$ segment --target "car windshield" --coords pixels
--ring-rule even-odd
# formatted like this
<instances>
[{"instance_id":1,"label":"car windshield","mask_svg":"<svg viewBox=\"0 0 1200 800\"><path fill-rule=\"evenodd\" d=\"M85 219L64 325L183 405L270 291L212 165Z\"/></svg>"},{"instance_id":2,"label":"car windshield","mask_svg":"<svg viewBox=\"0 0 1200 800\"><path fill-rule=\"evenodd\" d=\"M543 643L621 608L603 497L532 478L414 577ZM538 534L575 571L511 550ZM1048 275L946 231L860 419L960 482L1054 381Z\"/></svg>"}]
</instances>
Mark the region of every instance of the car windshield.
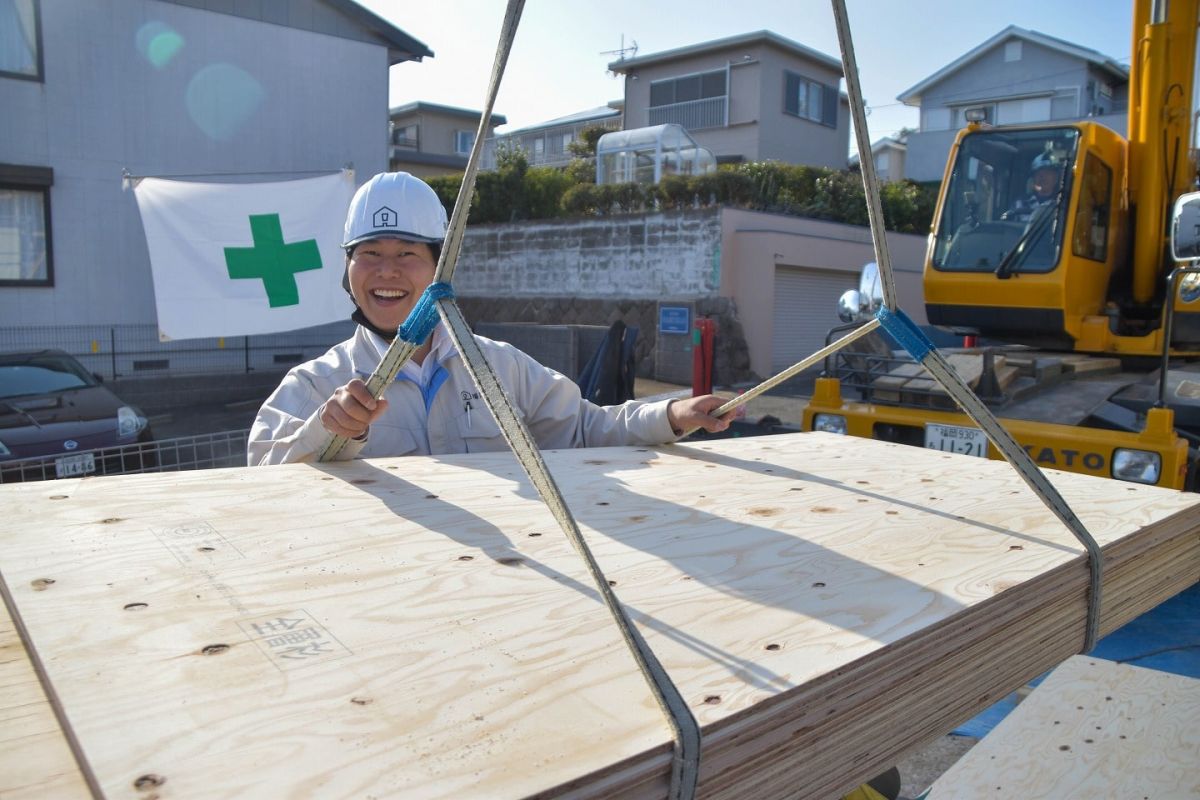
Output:
<instances>
[{"instance_id":1,"label":"car windshield","mask_svg":"<svg viewBox=\"0 0 1200 800\"><path fill-rule=\"evenodd\" d=\"M14 357L0 357L0 399L9 399L58 392L95 385L96 381L77 362L67 357L51 355L31 355Z\"/></svg>"},{"instance_id":2,"label":"car windshield","mask_svg":"<svg viewBox=\"0 0 1200 800\"><path fill-rule=\"evenodd\" d=\"M1070 188L1071 167L1074 163L1079 135L1074 127L1032 130L985 129L965 135L957 152L937 232L932 264L941 271L1048 272L1054 269L1059 259Z\"/></svg>"}]
</instances>

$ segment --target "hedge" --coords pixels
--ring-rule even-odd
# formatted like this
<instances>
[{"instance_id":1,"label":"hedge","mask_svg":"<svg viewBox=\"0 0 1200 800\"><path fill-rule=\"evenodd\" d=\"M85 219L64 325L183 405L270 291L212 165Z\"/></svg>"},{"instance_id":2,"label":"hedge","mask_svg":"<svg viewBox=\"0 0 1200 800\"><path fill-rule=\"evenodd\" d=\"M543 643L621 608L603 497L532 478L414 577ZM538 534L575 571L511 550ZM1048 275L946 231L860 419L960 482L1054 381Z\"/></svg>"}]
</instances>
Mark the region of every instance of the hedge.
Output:
<instances>
[{"instance_id":1,"label":"hedge","mask_svg":"<svg viewBox=\"0 0 1200 800\"><path fill-rule=\"evenodd\" d=\"M856 225L868 225L865 197L860 175L856 172L767 161L720 166L716 172L698 176L667 175L656 185L632 183L597 185L583 177L595 175L586 158L576 158L567 168L529 167L523 153L519 150L500 153L497 170L478 173L469 223L494 223L524 220L583 217L643 211L694 208L720 205L824 219ZM884 183L879 187L886 229L919 234L929 231L937 198L938 185L904 180ZM450 211L461 188L461 174L427 179Z\"/></svg>"}]
</instances>

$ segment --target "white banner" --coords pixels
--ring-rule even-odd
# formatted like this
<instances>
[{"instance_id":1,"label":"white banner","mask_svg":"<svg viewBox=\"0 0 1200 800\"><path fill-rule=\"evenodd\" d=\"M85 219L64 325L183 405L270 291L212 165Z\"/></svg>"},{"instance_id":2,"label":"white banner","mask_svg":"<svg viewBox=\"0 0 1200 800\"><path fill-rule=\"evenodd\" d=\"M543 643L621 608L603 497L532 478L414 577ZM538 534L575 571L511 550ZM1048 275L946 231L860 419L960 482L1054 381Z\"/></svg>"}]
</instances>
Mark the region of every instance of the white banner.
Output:
<instances>
[{"instance_id":1,"label":"white banner","mask_svg":"<svg viewBox=\"0 0 1200 800\"><path fill-rule=\"evenodd\" d=\"M152 269L159 333L162 340L247 335L287 331L349 318L353 305L341 285L345 265L344 252L340 246L347 209L355 188L352 170L338 174L302 180L249 184L196 183L152 178L141 178L134 189L145 232Z\"/></svg>"}]
</instances>

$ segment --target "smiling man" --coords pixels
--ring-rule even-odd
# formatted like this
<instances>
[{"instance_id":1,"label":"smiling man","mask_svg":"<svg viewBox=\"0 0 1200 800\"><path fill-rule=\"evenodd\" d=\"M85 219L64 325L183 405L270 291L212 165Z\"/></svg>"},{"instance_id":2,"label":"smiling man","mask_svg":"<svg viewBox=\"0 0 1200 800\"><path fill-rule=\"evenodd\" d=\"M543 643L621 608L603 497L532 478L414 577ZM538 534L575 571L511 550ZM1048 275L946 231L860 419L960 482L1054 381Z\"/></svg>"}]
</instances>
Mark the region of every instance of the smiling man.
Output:
<instances>
[{"instance_id":1,"label":"smiling man","mask_svg":"<svg viewBox=\"0 0 1200 800\"><path fill-rule=\"evenodd\" d=\"M432 282L447 226L445 209L429 185L407 173L382 173L361 186L350 204L345 227L346 272L343 284L355 303L356 334L318 358L293 368L261 408L249 433L248 462L253 465L315 460L331 433L351 439L338 458L494 451L508 449L497 423L485 406L448 334L440 322L377 401L364 384L425 289ZM720 419L710 414L725 401L713 395L655 402L630 401L618 406L597 406L583 399L576 384L508 344L476 336L479 345L538 445L543 449L575 447L666 443L693 426L714 432L728 428L730 414Z\"/></svg>"}]
</instances>

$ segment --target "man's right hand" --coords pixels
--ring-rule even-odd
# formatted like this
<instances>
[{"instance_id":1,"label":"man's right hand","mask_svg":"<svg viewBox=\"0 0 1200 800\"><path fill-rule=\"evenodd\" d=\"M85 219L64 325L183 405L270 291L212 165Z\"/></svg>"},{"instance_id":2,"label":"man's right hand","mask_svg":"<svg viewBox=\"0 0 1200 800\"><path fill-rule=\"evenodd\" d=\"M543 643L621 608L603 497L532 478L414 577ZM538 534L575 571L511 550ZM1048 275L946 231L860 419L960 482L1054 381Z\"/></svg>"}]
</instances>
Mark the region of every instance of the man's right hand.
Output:
<instances>
[{"instance_id":1,"label":"man's right hand","mask_svg":"<svg viewBox=\"0 0 1200 800\"><path fill-rule=\"evenodd\" d=\"M375 400L362 380L356 378L335 391L332 397L323 404L319 412L319 418L324 428L332 434L352 439L357 439L365 436L370 424L387 409L387 401L382 398Z\"/></svg>"}]
</instances>

